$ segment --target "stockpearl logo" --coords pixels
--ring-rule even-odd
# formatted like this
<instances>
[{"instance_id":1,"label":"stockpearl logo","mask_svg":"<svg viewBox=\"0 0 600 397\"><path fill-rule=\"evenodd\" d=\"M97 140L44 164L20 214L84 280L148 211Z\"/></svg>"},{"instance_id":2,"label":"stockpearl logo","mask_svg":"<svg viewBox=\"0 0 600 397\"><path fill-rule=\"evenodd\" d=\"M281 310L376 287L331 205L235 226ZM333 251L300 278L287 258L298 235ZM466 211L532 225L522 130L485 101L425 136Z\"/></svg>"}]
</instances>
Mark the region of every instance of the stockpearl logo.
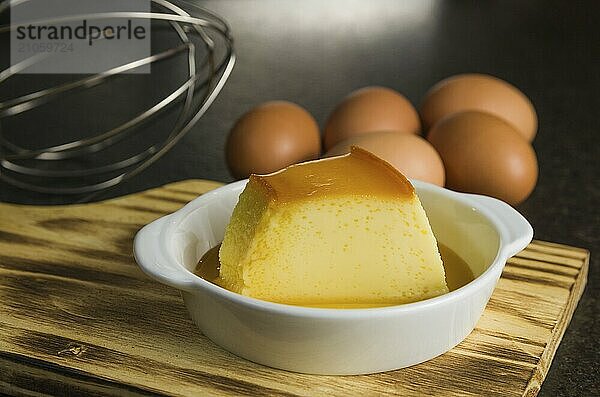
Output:
<instances>
[{"instance_id":1,"label":"stockpearl logo","mask_svg":"<svg viewBox=\"0 0 600 397\"><path fill-rule=\"evenodd\" d=\"M141 16L150 11L150 0L20 0L9 2L11 18L11 63L19 73L101 73L148 57L151 52L150 20ZM135 68L127 69L124 73L150 73L150 64L143 64Z\"/></svg>"}]
</instances>

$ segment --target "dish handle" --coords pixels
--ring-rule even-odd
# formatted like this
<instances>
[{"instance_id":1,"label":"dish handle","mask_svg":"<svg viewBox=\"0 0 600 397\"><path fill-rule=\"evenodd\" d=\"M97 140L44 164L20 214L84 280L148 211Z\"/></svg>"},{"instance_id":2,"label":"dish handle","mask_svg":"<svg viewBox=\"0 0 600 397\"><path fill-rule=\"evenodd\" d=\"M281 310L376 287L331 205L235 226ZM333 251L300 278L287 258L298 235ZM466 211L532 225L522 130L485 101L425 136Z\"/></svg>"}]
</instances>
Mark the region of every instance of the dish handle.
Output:
<instances>
[{"instance_id":1,"label":"dish handle","mask_svg":"<svg viewBox=\"0 0 600 397\"><path fill-rule=\"evenodd\" d=\"M500 200L491 197L480 195L471 195L476 202L486 209L495 217L499 224L501 241L500 254L508 259L523 250L531 241L533 237L533 229L530 223L516 210L508 204Z\"/></svg>"},{"instance_id":2,"label":"dish handle","mask_svg":"<svg viewBox=\"0 0 600 397\"><path fill-rule=\"evenodd\" d=\"M134 258L144 273L162 283L181 290L191 291L197 283L197 277L190 272L173 258L168 255L168 247L164 237L164 231L172 217L166 216L156 220L145 226L136 234L134 241Z\"/></svg>"}]
</instances>

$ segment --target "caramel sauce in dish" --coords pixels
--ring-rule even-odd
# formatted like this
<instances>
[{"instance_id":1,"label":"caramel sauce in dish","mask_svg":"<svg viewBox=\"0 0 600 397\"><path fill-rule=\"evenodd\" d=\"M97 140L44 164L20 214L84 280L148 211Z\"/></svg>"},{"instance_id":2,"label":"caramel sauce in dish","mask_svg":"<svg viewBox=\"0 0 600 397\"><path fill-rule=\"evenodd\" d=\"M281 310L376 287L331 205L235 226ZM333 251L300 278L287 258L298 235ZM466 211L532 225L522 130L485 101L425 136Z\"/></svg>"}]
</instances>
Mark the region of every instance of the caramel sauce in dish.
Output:
<instances>
[{"instance_id":1,"label":"caramel sauce in dish","mask_svg":"<svg viewBox=\"0 0 600 397\"><path fill-rule=\"evenodd\" d=\"M445 271L447 286L450 291L456 290L474 280L474 274L466 262L456 254L453 250L442 244L438 244L439 249ZM194 272L198 276L212 283L222 287L219 277L219 252L220 244L206 252L200 260ZM338 304L334 303L328 304L312 304L309 303L301 305L307 307L328 308L343 309L383 307L392 305L372 304L348 303Z\"/></svg>"}]
</instances>

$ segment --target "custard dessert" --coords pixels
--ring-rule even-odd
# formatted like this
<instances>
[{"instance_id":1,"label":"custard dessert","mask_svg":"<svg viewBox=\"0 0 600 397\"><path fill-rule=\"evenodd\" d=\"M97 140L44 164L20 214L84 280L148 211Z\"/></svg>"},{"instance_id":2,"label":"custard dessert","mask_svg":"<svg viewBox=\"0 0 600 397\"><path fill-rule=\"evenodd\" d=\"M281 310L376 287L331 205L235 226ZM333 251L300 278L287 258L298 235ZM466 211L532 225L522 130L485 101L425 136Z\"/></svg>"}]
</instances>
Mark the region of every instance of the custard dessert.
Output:
<instances>
[{"instance_id":1,"label":"custard dessert","mask_svg":"<svg viewBox=\"0 0 600 397\"><path fill-rule=\"evenodd\" d=\"M413 302L437 296L448 292L443 264L429 222L413 187L407 179L392 166L367 151L354 147L349 154L294 165L269 175L252 175L234 210L219 252L219 282L223 287L246 296L279 303L313 306L382 306Z\"/></svg>"}]
</instances>

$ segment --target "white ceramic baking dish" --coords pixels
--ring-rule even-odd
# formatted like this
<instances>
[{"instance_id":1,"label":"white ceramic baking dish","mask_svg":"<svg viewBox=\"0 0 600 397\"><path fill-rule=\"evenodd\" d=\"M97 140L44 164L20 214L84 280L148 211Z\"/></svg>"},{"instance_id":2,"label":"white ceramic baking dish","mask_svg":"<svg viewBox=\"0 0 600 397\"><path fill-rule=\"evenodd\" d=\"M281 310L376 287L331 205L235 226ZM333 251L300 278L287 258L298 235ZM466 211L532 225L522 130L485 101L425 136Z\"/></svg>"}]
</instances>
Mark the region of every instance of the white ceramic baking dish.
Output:
<instances>
[{"instance_id":1,"label":"white ceramic baking dish","mask_svg":"<svg viewBox=\"0 0 600 397\"><path fill-rule=\"evenodd\" d=\"M136 236L134 246L135 257L142 270L152 278L180 290L191 317L204 334L217 344L239 356L264 365L298 372L318 374L363 374L397 369L422 362L444 353L462 341L473 329L484 309L501 274L507 259L525 248L533 236L532 226L515 210L501 201L483 196L459 193L418 181L412 181L422 202L438 241L452 249L469 264L476 277L474 281L445 295L419 302L396 306L365 309L328 309L297 307L258 300L230 292L191 273L201 257L209 249L220 243L234 207L247 180L227 185L200 196L175 213L161 218L142 228Z\"/></svg>"}]
</instances>

